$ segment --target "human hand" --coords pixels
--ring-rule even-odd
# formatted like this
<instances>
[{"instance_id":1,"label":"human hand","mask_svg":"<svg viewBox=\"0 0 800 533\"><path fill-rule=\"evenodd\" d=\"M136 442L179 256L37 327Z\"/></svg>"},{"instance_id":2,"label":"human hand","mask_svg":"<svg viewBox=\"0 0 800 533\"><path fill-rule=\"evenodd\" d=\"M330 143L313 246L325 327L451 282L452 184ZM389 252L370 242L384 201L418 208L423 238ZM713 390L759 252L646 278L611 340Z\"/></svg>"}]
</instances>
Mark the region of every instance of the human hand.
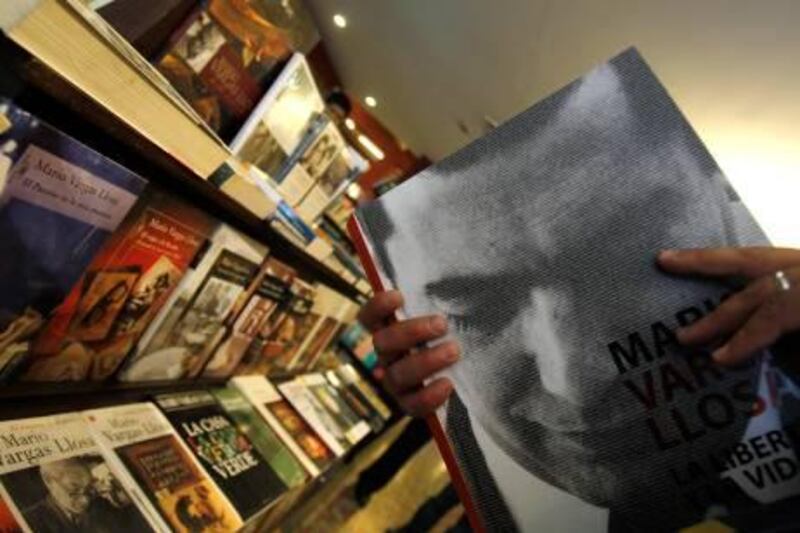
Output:
<instances>
[{"instance_id":1,"label":"human hand","mask_svg":"<svg viewBox=\"0 0 800 533\"><path fill-rule=\"evenodd\" d=\"M712 358L720 364L733 365L743 362L759 351L775 343L781 336L800 329L800 250L764 247L730 248L662 251L658 257L659 264L664 270L675 274L743 278L748 282L745 287L725 300L711 313L694 323L677 331L678 341L686 345L711 345L722 343L712 354ZM778 278L778 271L783 272L785 282Z\"/></svg>"},{"instance_id":2,"label":"human hand","mask_svg":"<svg viewBox=\"0 0 800 533\"><path fill-rule=\"evenodd\" d=\"M449 379L440 377L425 385L425 381L437 372L456 362L460 356L460 346L454 341L446 341L430 348L418 348L421 344L439 339L447 333L447 322L443 316L437 315L416 318L389 323L394 314L403 304L402 295L397 290L376 294L360 311L359 320L373 335L373 343L381 364L385 369L384 385L388 392L393 395L402 409L413 416L422 416L433 412L447 400L453 387Z\"/></svg>"}]
</instances>

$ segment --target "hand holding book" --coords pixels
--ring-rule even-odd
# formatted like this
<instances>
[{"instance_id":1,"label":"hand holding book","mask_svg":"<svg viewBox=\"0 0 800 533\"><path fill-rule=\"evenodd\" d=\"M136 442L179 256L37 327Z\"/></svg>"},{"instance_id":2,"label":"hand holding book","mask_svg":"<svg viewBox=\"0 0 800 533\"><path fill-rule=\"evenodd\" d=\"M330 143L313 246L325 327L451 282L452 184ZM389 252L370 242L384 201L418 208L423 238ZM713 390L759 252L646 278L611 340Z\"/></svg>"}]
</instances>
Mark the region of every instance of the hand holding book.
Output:
<instances>
[{"instance_id":1,"label":"hand holding book","mask_svg":"<svg viewBox=\"0 0 800 533\"><path fill-rule=\"evenodd\" d=\"M762 247L680 250L664 250L658 256L658 263L663 270L678 275L716 277L743 277L749 282L743 289L733 294L714 311L700 320L678 331L678 340L685 345L718 346L712 355L715 361L723 365L738 365L776 342L782 336L800 329L800 250ZM433 412L445 402L452 391L452 384L448 378L440 377L425 385L425 381L443 369L457 362L460 356L460 348L457 342L448 340L429 348L417 348L424 343L435 342L447 334L447 324L444 317L437 315L390 322L396 311L403 306L403 298L399 291L379 292L363 307L359 319L374 336L374 344L385 372L384 385L408 414L420 417Z\"/></svg>"},{"instance_id":2,"label":"hand holding book","mask_svg":"<svg viewBox=\"0 0 800 533\"><path fill-rule=\"evenodd\" d=\"M743 362L776 342L784 335L800 329L800 250L764 247L726 248L664 251L658 256L659 265L668 272L684 275L697 275L709 277L743 277L747 282L746 286L726 299L717 309L700 320L677 331L678 340L685 345L717 345L711 357L721 365L735 365Z\"/></svg>"},{"instance_id":3,"label":"hand holding book","mask_svg":"<svg viewBox=\"0 0 800 533\"><path fill-rule=\"evenodd\" d=\"M448 378L440 377L425 385L425 381L446 367L455 363L460 358L460 349L457 342L449 340L428 348L418 348L421 344L434 342L447 334L447 322L443 316L437 315L390 322L396 311L403 306L403 298L399 291L378 292L361 310L359 320L373 335L375 348L381 364L385 369L384 384L388 392L393 395L404 411L415 416L423 416L433 412L445 402L452 391L452 383Z\"/></svg>"}]
</instances>

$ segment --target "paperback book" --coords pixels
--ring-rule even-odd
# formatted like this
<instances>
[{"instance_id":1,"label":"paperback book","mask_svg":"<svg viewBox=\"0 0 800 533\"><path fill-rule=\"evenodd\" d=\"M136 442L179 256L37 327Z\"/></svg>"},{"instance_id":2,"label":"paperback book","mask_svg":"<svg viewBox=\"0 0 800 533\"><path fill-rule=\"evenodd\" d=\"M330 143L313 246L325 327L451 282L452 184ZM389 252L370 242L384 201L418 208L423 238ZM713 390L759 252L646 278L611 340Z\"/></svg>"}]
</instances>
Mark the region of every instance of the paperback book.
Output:
<instances>
[{"instance_id":1,"label":"paperback book","mask_svg":"<svg viewBox=\"0 0 800 533\"><path fill-rule=\"evenodd\" d=\"M315 322L309 334L309 339L302 348L292 357L287 366L290 371L296 374L308 371L314 366L319 358L328 346L335 341L342 322L347 314L351 314L358 309L356 305L348 299L337 292L321 285L318 289L310 314Z\"/></svg>"},{"instance_id":2,"label":"paperback book","mask_svg":"<svg viewBox=\"0 0 800 533\"><path fill-rule=\"evenodd\" d=\"M245 521L264 509L286 490L286 486L245 435L238 430L235 424L209 391L194 391L155 396L155 401L173 425L176 431Z\"/></svg>"},{"instance_id":3,"label":"paperback book","mask_svg":"<svg viewBox=\"0 0 800 533\"><path fill-rule=\"evenodd\" d=\"M336 369L336 373L341 380L354 390L354 393L358 392L380 416L384 421L388 421L392 415L392 410L381 398L378 393L359 373L351 364L345 364Z\"/></svg>"},{"instance_id":4,"label":"paperback book","mask_svg":"<svg viewBox=\"0 0 800 533\"><path fill-rule=\"evenodd\" d=\"M330 385L336 389L337 393L358 418L367 421L372 431L376 433L380 432L385 425L383 418L377 410L371 405L369 401L355 385L345 382L337 371L338 367L335 369L328 369L324 371L325 377Z\"/></svg>"},{"instance_id":5,"label":"paperback book","mask_svg":"<svg viewBox=\"0 0 800 533\"><path fill-rule=\"evenodd\" d=\"M274 309L266 314L255 333L254 337L249 343L234 373L244 375L253 374L266 375L269 363L280 350L282 346L273 335L289 313L293 295L291 289L297 272L290 267L270 257L267 263L269 289L274 292L267 298L274 304Z\"/></svg>"},{"instance_id":6,"label":"paperback book","mask_svg":"<svg viewBox=\"0 0 800 533\"><path fill-rule=\"evenodd\" d=\"M326 106L303 54L295 53L232 141L231 148L241 159L253 163L266 173L277 185L278 192L292 206L297 204L313 184L313 179L302 166L291 165L289 159L295 153L308 132L313 119L324 112Z\"/></svg>"},{"instance_id":7,"label":"paperback book","mask_svg":"<svg viewBox=\"0 0 800 533\"><path fill-rule=\"evenodd\" d=\"M66 297L98 250L127 215L146 185L145 180L50 126L4 99L0 99L0 254L9 260L0 262L0 376L10 377L27 358L32 343L54 310Z\"/></svg>"},{"instance_id":8,"label":"paperback book","mask_svg":"<svg viewBox=\"0 0 800 533\"><path fill-rule=\"evenodd\" d=\"M738 369L716 366L707 350L680 346L674 331L708 314L738 284L666 275L656 266L656 254L664 249L767 245L765 237L692 128L641 56L631 48L359 210L351 226L375 290L398 288L404 295L403 317L444 314L450 323L448 338L459 341L463 358L442 374L453 380L454 392L432 421L432 428L476 530L676 531L712 517L735 530L797 529L800 519L794 498L800 491L795 441L799 388L774 351L766 351Z\"/></svg>"},{"instance_id":9,"label":"paperback book","mask_svg":"<svg viewBox=\"0 0 800 533\"><path fill-rule=\"evenodd\" d=\"M170 304L166 305L143 336L139 347L119 373L117 378L123 381L143 381L194 378L199 374L226 334L230 322L241 307L241 301L257 274L261 263L267 254L267 248L221 223L176 290Z\"/></svg>"},{"instance_id":10,"label":"paperback book","mask_svg":"<svg viewBox=\"0 0 800 533\"><path fill-rule=\"evenodd\" d=\"M297 378L311 393L330 415L332 420L341 430L348 444L348 448L358 443L370 433L370 427L366 419L353 411L337 390L322 373L310 373Z\"/></svg>"},{"instance_id":11,"label":"paperback book","mask_svg":"<svg viewBox=\"0 0 800 533\"><path fill-rule=\"evenodd\" d=\"M217 533L236 530L244 524L241 517L172 428L171 424L152 403L139 403L87 411L83 413L93 436L100 446L106 459L120 473L120 478L134 488L131 492L139 502L144 502L159 521L158 531Z\"/></svg>"},{"instance_id":12,"label":"paperback book","mask_svg":"<svg viewBox=\"0 0 800 533\"><path fill-rule=\"evenodd\" d=\"M295 272L275 259L270 258L264 264L254 290L250 295L237 319L232 325L228 336L219 346L203 372L204 377L213 378L229 377L240 365L249 349L260 354L262 346L258 339L266 339L279 319L280 310L287 304L291 297L290 285Z\"/></svg>"},{"instance_id":13,"label":"paperback book","mask_svg":"<svg viewBox=\"0 0 800 533\"><path fill-rule=\"evenodd\" d=\"M211 0L198 9L177 31L165 54L157 61L157 67L208 124L224 138L229 138L248 117L266 89L276 67L291 54L286 36L253 7L254 3L228 0Z\"/></svg>"},{"instance_id":14,"label":"paperback book","mask_svg":"<svg viewBox=\"0 0 800 533\"><path fill-rule=\"evenodd\" d=\"M226 412L235 423L238 430L248 437L253 445L289 489L296 487L304 483L308 476L306 471L294 455L282 442L276 432L272 429L241 392L233 387L216 388L211 391Z\"/></svg>"},{"instance_id":15,"label":"paperback book","mask_svg":"<svg viewBox=\"0 0 800 533\"><path fill-rule=\"evenodd\" d=\"M18 531L22 524L26 530L37 532L77 533L90 530L104 533L153 531L154 527L149 523L146 512L141 511L135 498L118 475L113 465L105 460L86 423L78 412L67 414L0 422L0 495L8 508L1 515L15 522ZM14 531L12 525L2 531Z\"/></svg>"},{"instance_id":16,"label":"paperback book","mask_svg":"<svg viewBox=\"0 0 800 533\"><path fill-rule=\"evenodd\" d=\"M277 387L281 394L309 426L333 453L336 457L340 457L352 446L345 434L345 430L339 425L325 406L310 389L308 384L300 377L277 384Z\"/></svg>"},{"instance_id":17,"label":"paperback book","mask_svg":"<svg viewBox=\"0 0 800 533\"><path fill-rule=\"evenodd\" d=\"M230 385L241 392L293 453L312 477L316 477L332 463L335 457L331 451L312 428L302 419L291 405L285 400L274 386L264 376L236 376L230 381Z\"/></svg>"},{"instance_id":18,"label":"paperback book","mask_svg":"<svg viewBox=\"0 0 800 533\"><path fill-rule=\"evenodd\" d=\"M97 253L85 272L56 311L36 341L23 379L31 381L102 380L112 376L169 297L209 234L214 222L208 215L163 192L151 187L136 207Z\"/></svg>"}]
</instances>

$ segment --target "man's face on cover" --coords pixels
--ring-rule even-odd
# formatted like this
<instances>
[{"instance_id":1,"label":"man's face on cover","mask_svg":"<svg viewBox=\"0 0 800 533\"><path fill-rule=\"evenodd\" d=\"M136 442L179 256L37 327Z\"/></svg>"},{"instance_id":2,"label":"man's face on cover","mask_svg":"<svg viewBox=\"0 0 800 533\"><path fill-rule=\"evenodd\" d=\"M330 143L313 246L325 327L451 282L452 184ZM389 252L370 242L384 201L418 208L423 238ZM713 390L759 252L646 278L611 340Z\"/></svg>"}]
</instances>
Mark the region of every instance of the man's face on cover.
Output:
<instances>
[{"instance_id":1,"label":"man's face on cover","mask_svg":"<svg viewBox=\"0 0 800 533\"><path fill-rule=\"evenodd\" d=\"M512 457L532 473L598 505L609 506L627 476L619 462L629 454L653 454L652 442L633 443L628 427L632 419L642 417L643 409L620 384L620 377L606 345L648 328L653 320L667 319L694 302L691 283L682 291L662 291L653 281L656 253L665 247L726 246L724 194L717 188L697 184L711 178L695 161L682 156L679 135L658 146L640 144L631 121L631 109L613 69L605 68L586 81L600 92L575 87L522 155L477 161L465 169L466 177L446 176L424 185L433 195L389 208L389 217L403 220L413 238L390 236L386 246L395 263L397 283L406 293L406 301L432 301L432 311L445 314L462 347L462 359L452 374L460 398L470 412ZM519 176L519 185L497 191L493 178L499 168ZM680 175L679 184L659 182L657 176L666 167ZM585 106L596 112L575 122L570 113ZM589 180L596 184L588 194L584 185ZM552 180L554 174L571 178Z\"/></svg>"}]
</instances>

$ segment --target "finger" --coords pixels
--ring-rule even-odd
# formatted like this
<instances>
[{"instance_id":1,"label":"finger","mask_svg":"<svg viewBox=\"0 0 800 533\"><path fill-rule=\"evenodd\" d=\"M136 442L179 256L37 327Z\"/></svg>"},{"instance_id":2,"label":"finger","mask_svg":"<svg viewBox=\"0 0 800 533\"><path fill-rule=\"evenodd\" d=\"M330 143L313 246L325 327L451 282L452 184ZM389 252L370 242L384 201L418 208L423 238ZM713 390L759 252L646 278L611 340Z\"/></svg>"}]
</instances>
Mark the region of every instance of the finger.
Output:
<instances>
[{"instance_id":1,"label":"finger","mask_svg":"<svg viewBox=\"0 0 800 533\"><path fill-rule=\"evenodd\" d=\"M423 388L414 392L403 395L398 398L398 403L405 412L413 416L423 416L432 413L442 405L448 398L452 392L453 388L452 382L446 378L438 378Z\"/></svg>"},{"instance_id":2,"label":"finger","mask_svg":"<svg viewBox=\"0 0 800 533\"><path fill-rule=\"evenodd\" d=\"M359 313L358 320L368 331L373 332L384 326L393 315L403 304L403 299L400 291L388 291L375 294L362 308Z\"/></svg>"},{"instance_id":3,"label":"finger","mask_svg":"<svg viewBox=\"0 0 800 533\"><path fill-rule=\"evenodd\" d=\"M695 345L708 344L730 334L748 320L755 310L776 292L776 287L771 277L764 277L750 284L743 290L733 295L724 301L711 313L696 322L677 331L677 336L680 343L686 345Z\"/></svg>"},{"instance_id":4,"label":"finger","mask_svg":"<svg viewBox=\"0 0 800 533\"><path fill-rule=\"evenodd\" d=\"M770 299L756 310L751 317L727 343L712 354L713 359L721 364L734 365L741 363L758 352L767 348L776 342L785 333L800 328L800 305L798 301L800 297L799 290L792 293L784 293Z\"/></svg>"},{"instance_id":5,"label":"finger","mask_svg":"<svg viewBox=\"0 0 800 533\"><path fill-rule=\"evenodd\" d=\"M754 278L772 273L778 270L800 265L800 250L765 247L752 247L750 248L719 248L675 250L666 250L661 252L658 257L658 263L666 271L677 274L693 274L707 276L737 276L749 278Z\"/></svg>"},{"instance_id":6,"label":"finger","mask_svg":"<svg viewBox=\"0 0 800 533\"><path fill-rule=\"evenodd\" d=\"M447 341L435 347L414 352L399 359L386 369L386 385L392 393L396 394L420 387L425 381L439 371L455 363L460 357L460 349L458 343L454 341Z\"/></svg>"},{"instance_id":7,"label":"finger","mask_svg":"<svg viewBox=\"0 0 800 533\"><path fill-rule=\"evenodd\" d=\"M373 337L373 345L383 364L387 365L397 357L418 346L423 343L434 340L444 335L447 330L447 321L440 315L431 315L397 322L377 331Z\"/></svg>"}]
</instances>

